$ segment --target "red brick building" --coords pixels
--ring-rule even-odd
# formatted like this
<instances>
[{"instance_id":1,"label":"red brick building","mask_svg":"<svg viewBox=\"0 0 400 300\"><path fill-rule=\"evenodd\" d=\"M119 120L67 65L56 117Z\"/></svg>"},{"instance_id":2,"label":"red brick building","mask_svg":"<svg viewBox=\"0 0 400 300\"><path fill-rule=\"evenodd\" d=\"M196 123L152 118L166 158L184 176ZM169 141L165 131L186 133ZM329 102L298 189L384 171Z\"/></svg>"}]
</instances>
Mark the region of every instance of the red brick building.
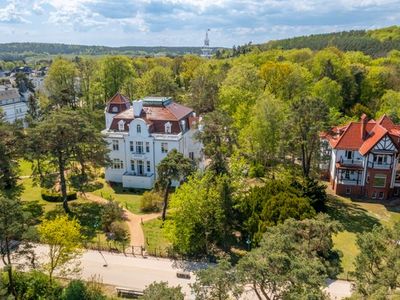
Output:
<instances>
[{"instance_id":1,"label":"red brick building","mask_svg":"<svg viewBox=\"0 0 400 300\"><path fill-rule=\"evenodd\" d=\"M384 115L378 121L372 120L368 120L364 114L359 122L351 122L346 125L333 128L328 132L321 134L322 142L322 149L325 163L321 164L321 168L326 172L333 190L340 195L359 197L363 197L383 200L400 196L400 173L399 160L400 138L400 125L395 125L388 116Z\"/></svg>"}]
</instances>

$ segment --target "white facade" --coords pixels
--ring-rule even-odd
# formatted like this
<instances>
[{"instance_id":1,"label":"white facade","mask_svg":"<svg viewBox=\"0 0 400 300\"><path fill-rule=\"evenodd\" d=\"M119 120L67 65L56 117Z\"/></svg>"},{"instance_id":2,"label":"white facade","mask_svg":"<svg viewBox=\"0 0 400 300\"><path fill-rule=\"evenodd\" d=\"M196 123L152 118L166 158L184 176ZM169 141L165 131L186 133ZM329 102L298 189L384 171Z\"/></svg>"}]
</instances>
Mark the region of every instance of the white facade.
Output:
<instances>
[{"instance_id":1,"label":"white facade","mask_svg":"<svg viewBox=\"0 0 400 300\"><path fill-rule=\"evenodd\" d=\"M202 156L200 143L194 139L195 128L182 128L183 130L178 133L171 133L169 126L168 121L165 122L165 132L161 133L160 132L154 133L152 129L152 122L148 120L149 116L145 119L140 117L143 107L143 103L134 102L133 105L127 104L128 109L125 111L131 110L133 119L125 119L117 120L118 114L112 112L112 108L105 111L106 127L102 132L109 145L109 156L112 163L105 171L105 177L106 181L122 183L123 187L129 188L150 189L154 186L157 172L156 167L171 149L176 149L196 162L200 161ZM114 128L111 128L113 123Z\"/></svg>"},{"instance_id":2,"label":"white facade","mask_svg":"<svg viewBox=\"0 0 400 300\"><path fill-rule=\"evenodd\" d=\"M4 115L4 119L8 122L13 123L17 120L23 120L27 113L28 109L27 104L24 100L26 99L21 96L16 88L8 88L4 86L0 86L0 109Z\"/></svg>"}]
</instances>

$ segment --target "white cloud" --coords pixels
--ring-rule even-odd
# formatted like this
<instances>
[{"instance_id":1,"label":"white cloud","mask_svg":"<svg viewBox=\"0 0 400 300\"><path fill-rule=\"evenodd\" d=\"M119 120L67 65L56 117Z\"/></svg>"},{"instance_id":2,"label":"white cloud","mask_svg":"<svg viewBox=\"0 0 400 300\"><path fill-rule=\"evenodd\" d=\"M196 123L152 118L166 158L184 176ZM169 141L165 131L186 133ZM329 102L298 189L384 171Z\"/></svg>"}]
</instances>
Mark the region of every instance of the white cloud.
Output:
<instances>
[{"instance_id":1,"label":"white cloud","mask_svg":"<svg viewBox=\"0 0 400 300\"><path fill-rule=\"evenodd\" d=\"M28 19L26 17L30 15L28 11L24 8L22 8L21 1L7 1L6 7L0 8L0 22L4 22L25 23L29 23Z\"/></svg>"}]
</instances>

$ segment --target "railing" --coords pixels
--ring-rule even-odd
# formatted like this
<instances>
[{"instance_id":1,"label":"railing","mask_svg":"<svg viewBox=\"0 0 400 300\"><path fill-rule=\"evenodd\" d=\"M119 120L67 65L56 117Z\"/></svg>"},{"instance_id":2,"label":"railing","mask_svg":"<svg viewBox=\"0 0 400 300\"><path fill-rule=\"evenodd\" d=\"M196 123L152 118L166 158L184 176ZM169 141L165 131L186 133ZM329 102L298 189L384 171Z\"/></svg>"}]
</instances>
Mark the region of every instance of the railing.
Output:
<instances>
[{"instance_id":1,"label":"railing","mask_svg":"<svg viewBox=\"0 0 400 300\"><path fill-rule=\"evenodd\" d=\"M382 163L372 162L368 162L368 166L369 168L382 169L390 169L392 167L392 163Z\"/></svg>"},{"instance_id":2,"label":"railing","mask_svg":"<svg viewBox=\"0 0 400 300\"><path fill-rule=\"evenodd\" d=\"M351 179L353 178L348 179L342 178L344 179L339 178L338 181L339 184L354 185L359 185L361 183L361 179Z\"/></svg>"},{"instance_id":3,"label":"railing","mask_svg":"<svg viewBox=\"0 0 400 300\"><path fill-rule=\"evenodd\" d=\"M132 176L147 177L152 177L153 175L153 173L146 173L140 174L136 172L126 172L122 175L125 176Z\"/></svg>"},{"instance_id":4,"label":"railing","mask_svg":"<svg viewBox=\"0 0 400 300\"><path fill-rule=\"evenodd\" d=\"M361 159L343 159L341 156L340 161L339 159L340 164L345 165L349 165L362 166L363 164L363 160Z\"/></svg>"}]
</instances>

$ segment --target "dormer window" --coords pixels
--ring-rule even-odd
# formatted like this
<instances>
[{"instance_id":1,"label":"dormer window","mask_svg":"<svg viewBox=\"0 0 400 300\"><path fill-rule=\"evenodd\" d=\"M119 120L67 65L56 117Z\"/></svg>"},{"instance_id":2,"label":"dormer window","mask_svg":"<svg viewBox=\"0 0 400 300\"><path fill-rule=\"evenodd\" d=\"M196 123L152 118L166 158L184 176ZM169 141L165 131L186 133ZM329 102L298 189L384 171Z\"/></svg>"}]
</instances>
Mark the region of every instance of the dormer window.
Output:
<instances>
[{"instance_id":1,"label":"dormer window","mask_svg":"<svg viewBox=\"0 0 400 300\"><path fill-rule=\"evenodd\" d=\"M137 133L141 133L141 126L139 123L137 126Z\"/></svg>"},{"instance_id":2,"label":"dormer window","mask_svg":"<svg viewBox=\"0 0 400 300\"><path fill-rule=\"evenodd\" d=\"M113 113L117 113L118 111L118 107L117 106L113 106L112 109L112 110Z\"/></svg>"},{"instance_id":3,"label":"dormer window","mask_svg":"<svg viewBox=\"0 0 400 300\"><path fill-rule=\"evenodd\" d=\"M165 133L170 134L171 132L172 124L170 122L166 122L168 123L165 123Z\"/></svg>"},{"instance_id":4,"label":"dormer window","mask_svg":"<svg viewBox=\"0 0 400 300\"><path fill-rule=\"evenodd\" d=\"M186 121L185 120L181 120L181 125L183 133L184 132L186 131Z\"/></svg>"},{"instance_id":5,"label":"dormer window","mask_svg":"<svg viewBox=\"0 0 400 300\"><path fill-rule=\"evenodd\" d=\"M120 131L124 131L125 127L124 124L125 126L125 122L122 120L121 119L118 123L118 130Z\"/></svg>"}]
</instances>

